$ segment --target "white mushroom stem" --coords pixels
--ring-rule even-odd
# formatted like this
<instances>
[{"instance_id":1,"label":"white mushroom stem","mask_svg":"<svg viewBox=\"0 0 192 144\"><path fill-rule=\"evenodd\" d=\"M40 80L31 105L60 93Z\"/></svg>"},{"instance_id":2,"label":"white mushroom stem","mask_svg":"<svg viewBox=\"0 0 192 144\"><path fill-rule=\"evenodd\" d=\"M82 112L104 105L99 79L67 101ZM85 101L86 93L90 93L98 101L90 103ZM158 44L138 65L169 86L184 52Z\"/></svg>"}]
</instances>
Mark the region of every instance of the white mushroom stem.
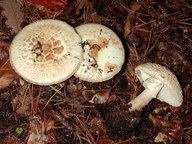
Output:
<instances>
[{"instance_id":1,"label":"white mushroom stem","mask_svg":"<svg viewBox=\"0 0 192 144\"><path fill-rule=\"evenodd\" d=\"M144 107L152 100L155 95L155 94L150 91L152 90L147 89L146 88L143 92L130 102L128 103L132 105L130 109L128 110L133 111L137 110L140 111Z\"/></svg>"},{"instance_id":2,"label":"white mushroom stem","mask_svg":"<svg viewBox=\"0 0 192 144\"><path fill-rule=\"evenodd\" d=\"M162 82L152 77L150 78L149 78L143 82L143 85L146 89L134 99L128 103L131 105L131 106L129 110L131 111L135 111L136 110L141 111L152 99L157 97L158 94L163 87L164 86Z\"/></svg>"}]
</instances>

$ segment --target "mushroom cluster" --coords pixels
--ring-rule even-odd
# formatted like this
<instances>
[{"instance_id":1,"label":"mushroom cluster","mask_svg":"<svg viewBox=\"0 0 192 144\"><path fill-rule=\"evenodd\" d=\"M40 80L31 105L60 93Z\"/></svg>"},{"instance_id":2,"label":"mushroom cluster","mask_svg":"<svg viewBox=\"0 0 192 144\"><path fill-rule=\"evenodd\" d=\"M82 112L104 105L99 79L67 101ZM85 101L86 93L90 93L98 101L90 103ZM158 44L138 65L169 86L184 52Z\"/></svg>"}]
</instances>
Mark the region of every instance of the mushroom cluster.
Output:
<instances>
[{"instance_id":1,"label":"mushroom cluster","mask_svg":"<svg viewBox=\"0 0 192 144\"><path fill-rule=\"evenodd\" d=\"M120 72L125 59L125 53L123 45L118 36L110 29L100 24L86 24L78 26L75 28L64 22L59 20L54 20L49 19L45 20L40 20L29 25L24 28L16 35L11 44L10 51L10 62L15 71L25 80L31 83L39 85L49 85L61 82L69 78L73 75L82 80L90 82L102 82L110 79L115 75ZM176 107L181 106L183 99L181 87L175 75L168 69L158 64L150 63L146 63L136 67L135 73L139 80L141 82L145 89L141 94L127 104L123 105L124 112L119 107L122 105L116 105L116 107L110 107L105 115L111 122L111 127L115 130L122 131L132 130L139 122L140 118L139 118L141 110L154 98L156 98L169 104ZM115 111L116 115L112 112Z\"/></svg>"},{"instance_id":2,"label":"mushroom cluster","mask_svg":"<svg viewBox=\"0 0 192 144\"><path fill-rule=\"evenodd\" d=\"M111 78L119 72L124 62L124 50L123 45L121 41L115 33L110 29L100 24L85 24L74 28L68 24L64 22L59 20L48 19L46 20L40 20L36 22L30 24L21 30L15 37L12 42L10 49L10 62L15 71L23 78L27 81L34 84L41 85L49 85L61 82L65 80L74 75L80 79L91 82L99 82L107 80Z\"/></svg>"},{"instance_id":3,"label":"mushroom cluster","mask_svg":"<svg viewBox=\"0 0 192 144\"><path fill-rule=\"evenodd\" d=\"M49 19L45 20L40 20L29 25L24 28L16 35L11 44L10 51L10 62L15 71L28 82L40 85L49 85L61 82L65 80L73 75L85 81L92 82L101 82L110 79L120 71L124 62L125 56L124 48L122 43L118 36L110 29L100 24L86 24L78 26L74 28L65 22L58 20ZM129 103L131 106L129 111L139 111L154 98L156 98L173 106L180 106L183 100L181 87L175 75L168 69L158 64L150 63L146 63L136 67L135 72L139 80L146 89L137 97Z\"/></svg>"}]
</instances>

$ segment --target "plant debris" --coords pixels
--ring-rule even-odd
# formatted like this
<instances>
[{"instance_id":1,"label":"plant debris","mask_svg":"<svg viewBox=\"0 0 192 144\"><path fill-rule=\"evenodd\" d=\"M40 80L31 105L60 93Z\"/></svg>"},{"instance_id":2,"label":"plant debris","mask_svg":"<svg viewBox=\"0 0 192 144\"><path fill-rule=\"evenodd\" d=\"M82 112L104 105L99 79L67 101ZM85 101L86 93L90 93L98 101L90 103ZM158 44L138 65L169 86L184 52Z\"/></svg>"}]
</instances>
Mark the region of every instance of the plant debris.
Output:
<instances>
[{"instance_id":1,"label":"plant debris","mask_svg":"<svg viewBox=\"0 0 192 144\"><path fill-rule=\"evenodd\" d=\"M169 143L176 144L187 144L192 143L192 72L192 2L189 0L144 0L133 1L121 0L70 0L17 0L12 1L8 0L0 0L0 108L0 143L7 144L33 143L50 144L124 144L122 143L137 144ZM97 23L102 24L112 29L120 38L125 48L126 57L123 69L113 79L98 83L92 83L83 81L73 76L67 80L63 82L49 86L40 86L31 84L23 80L13 70L9 62L9 47L14 37L22 28L31 23L43 19L58 19L66 22L74 27L87 23ZM128 103L144 90L144 89L136 77L134 71L135 67L146 62L158 63L170 69L177 77L183 89L183 104L179 107L172 107L165 103L158 100L154 99L140 112L130 113Z\"/></svg>"},{"instance_id":2,"label":"plant debris","mask_svg":"<svg viewBox=\"0 0 192 144\"><path fill-rule=\"evenodd\" d=\"M0 0L0 5L3 10L2 13L2 15L6 17L6 23L7 27L11 28L12 29L14 33L18 33L21 29L21 25L23 18L23 13L20 11L21 7L21 3L20 1L12 0L2 0L1 2Z\"/></svg>"}]
</instances>

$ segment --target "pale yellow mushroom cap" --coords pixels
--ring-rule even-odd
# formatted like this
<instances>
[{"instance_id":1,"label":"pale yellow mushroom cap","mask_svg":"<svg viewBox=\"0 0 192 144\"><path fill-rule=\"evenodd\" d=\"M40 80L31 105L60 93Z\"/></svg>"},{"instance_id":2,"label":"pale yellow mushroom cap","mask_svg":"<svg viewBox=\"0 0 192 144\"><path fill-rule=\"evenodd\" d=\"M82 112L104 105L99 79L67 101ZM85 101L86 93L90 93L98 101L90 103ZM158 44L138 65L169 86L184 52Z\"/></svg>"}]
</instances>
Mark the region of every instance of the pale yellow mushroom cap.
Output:
<instances>
[{"instance_id":1,"label":"pale yellow mushroom cap","mask_svg":"<svg viewBox=\"0 0 192 144\"><path fill-rule=\"evenodd\" d=\"M103 25L99 24L90 23L88 24L81 25L75 28L81 37L82 38L84 54L83 52L83 60L80 67L76 73L75 72L75 76L82 80L90 82L101 82L110 79L120 71L124 62L125 56L124 48L122 43L118 36L110 29Z\"/></svg>"},{"instance_id":2,"label":"pale yellow mushroom cap","mask_svg":"<svg viewBox=\"0 0 192 144\"><path fill-rule=\"evenodd\" d=\"M30 24L23 28L15 37L12 42L10 49L10 61L12 66L17 73L27 81L35 84L42 85L49 85L61 82L72 76L76 71L79 67L82 59L82 54L81 39L72 26L62 21L58 20L53 20L49 19L47 20L40 20L36 22Z\"/></svg>"}]
</instances>

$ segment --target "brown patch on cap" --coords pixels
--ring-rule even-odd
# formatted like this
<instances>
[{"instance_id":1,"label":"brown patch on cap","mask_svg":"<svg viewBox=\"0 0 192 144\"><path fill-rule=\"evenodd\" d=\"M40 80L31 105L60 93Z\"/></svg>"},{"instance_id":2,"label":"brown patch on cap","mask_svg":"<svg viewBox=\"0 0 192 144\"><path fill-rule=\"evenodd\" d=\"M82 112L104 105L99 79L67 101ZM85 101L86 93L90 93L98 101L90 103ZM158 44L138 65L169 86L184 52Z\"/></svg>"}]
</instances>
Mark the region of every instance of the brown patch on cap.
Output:
<instances>
[{"instance_id":1,"label":"brown patch on cap","mask_svg":"<svg viewBox=\"0 0 192 144\"><path fill-rule=\"evenodd\" d=\"M113 72L115 68L116 70L117 66L116 64L106 63L105 65L105 69L107 69L108 74L109 72Z\"/></svg>"},{"instance_id":2,"label":"brown patch on cap","mask_svg":"<svg viewBox=\"0 0 192 144\"><path fill-rule=\"evenodd\" d=\"M45 55L52 52L51 49L51 45L47 44L43 44L45 45L42 45L43 54Z\"/></svg>"},{"instance_id":3,"label":"brown patch on cap","mask_svg":"<svg viewBox=\"0 0 192 144\"><path fill-rule=\"evenodd\" d=\"M63 52L64 48L63 46L59 46L61 47L57 47L53 48L54 54L59 54Z\"/></svg>"}]
</instances>

